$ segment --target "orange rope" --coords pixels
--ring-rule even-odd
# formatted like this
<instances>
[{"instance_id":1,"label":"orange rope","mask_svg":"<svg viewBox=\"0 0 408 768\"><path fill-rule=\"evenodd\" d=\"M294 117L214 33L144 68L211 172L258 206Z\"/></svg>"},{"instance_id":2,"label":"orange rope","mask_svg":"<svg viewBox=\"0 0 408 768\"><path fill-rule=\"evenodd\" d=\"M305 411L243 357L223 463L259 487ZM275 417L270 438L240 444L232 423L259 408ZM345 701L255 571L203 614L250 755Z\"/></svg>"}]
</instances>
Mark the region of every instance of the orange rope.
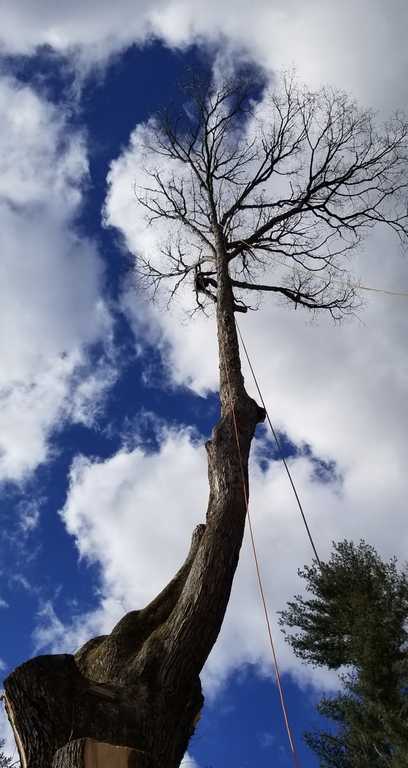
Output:
<instances>
[{"instance_id":1,"label":"orange rope","mask_svg":"<svg viewBox=\"0 0 408 768\"><path fill-rule=\"evenodd\" d=\"M226 369L228 387L233 419L234 429L238 452L246 513L248 519L251 542L257 577L257 581L265 618L272 655L276 681L279 693L281 708L295 768L300 768L300 765L294 740L289 721L288 713L278 663L272 632L268 609L265 597L261 573L249 507L249 503L241 452L235 410L231 394L228 372Z\"/></svg>"}]
</instances>

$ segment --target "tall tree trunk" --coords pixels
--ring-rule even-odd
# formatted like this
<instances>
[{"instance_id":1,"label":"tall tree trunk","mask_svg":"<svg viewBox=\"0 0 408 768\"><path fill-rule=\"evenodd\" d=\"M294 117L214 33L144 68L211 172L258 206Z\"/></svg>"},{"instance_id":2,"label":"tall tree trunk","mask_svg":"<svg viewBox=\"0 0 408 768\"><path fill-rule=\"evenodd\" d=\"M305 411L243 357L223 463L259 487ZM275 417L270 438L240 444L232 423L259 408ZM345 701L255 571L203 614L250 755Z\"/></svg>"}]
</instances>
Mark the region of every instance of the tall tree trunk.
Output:
<instances>
[{"instance_id":1,"label":"tall tree trunk","mask_svg":"<svg viewBox=\"0 0 408 768\"><path fill-rule=\"evenodd\" d=\"M242 376L234 315L234 304L222 234L216 231L217 269L217 326L219 355L221 416L207 445L209 485L210 489L206 523L195 530L189 555L177 575L152 603L140 611L131 611L118 623L109 635L91 639L75 655L45 656L33 659L15 670L5 681L6 706L16 737L23 766L27 768L51 768L55 752L69 742L86 737L135 748L143 755L143 768L178 768L187 746L203 703L199 674L218 636L226 610L243 537L246 513L243 479L248 493L248 460L251 443L257 423L263 420L264 412L246 393ZM237 446L234 419L238 430L239 452Z\"/></svg>"}]
</instances>

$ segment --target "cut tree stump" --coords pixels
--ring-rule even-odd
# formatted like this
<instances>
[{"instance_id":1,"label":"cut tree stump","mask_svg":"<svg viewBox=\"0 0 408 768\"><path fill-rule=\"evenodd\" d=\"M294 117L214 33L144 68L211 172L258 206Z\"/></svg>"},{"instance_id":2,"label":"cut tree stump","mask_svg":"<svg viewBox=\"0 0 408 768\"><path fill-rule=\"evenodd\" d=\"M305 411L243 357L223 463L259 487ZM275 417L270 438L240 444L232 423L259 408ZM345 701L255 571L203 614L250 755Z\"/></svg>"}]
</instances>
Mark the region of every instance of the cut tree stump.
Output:
<instances>
[{"instance_id":1,"label":"cut tree stump","mask_svg":"<svg viewBox=\"0 0 408 768\"><path fill-rule=\"evenodd\" d=\"M142 751L123 746L117 746L87 738L74 740L70 742L63 747L56 751L52 764L52 768L149 768L149 764L148 760Z\"/></svg>"},{"instance_id":2,"label":"cut tree stump","mask_svg":"<svg viewBox=\"0 0 408 768\"><path fill-rule=\"evenodd\" d=\"M66 766L85 768L81 751L85 742L116 744L139 753L139 762L132 762L132 768L148 768L146 760L141 761L144 741L140 718L142 695L136 696L136 701L131 698L128 689L119 686L94 683L84 678L78 669L73 656L68 655L38 656L17 668L5 681L5 706L18 746L22 768L50 768ZM65 750L66 762L54 762L56 754Z\"/></svg>"}]
</instances>

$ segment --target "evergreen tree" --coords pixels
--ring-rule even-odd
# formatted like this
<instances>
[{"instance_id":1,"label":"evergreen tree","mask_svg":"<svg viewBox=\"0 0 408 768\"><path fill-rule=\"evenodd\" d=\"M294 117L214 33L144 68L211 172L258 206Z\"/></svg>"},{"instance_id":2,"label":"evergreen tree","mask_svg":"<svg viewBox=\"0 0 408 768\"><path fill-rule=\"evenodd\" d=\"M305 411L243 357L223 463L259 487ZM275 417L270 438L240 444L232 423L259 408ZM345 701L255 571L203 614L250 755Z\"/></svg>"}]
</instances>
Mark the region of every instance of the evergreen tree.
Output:
<instances>
[{"instance_id":1,"label":"evergreen tree","mask_svg":"<svg viewBox=\"0 0 408 768\"><path fill-rule=\"evenodd\" d=\"M319 757L322 768L358 768L390 766L397 768L408 765L408 708L407 663L408 573L398 570L395 558L386 564L372 547L362 541L358 546L346 541L335 545L329 562L306 567L298 573L306 582L306 596L297 595L281 615L281 624L287 640L298 657L317 666L325 666L331 669L347 668L341 675L344 689L338 696L331 698L324 697L318 707L319 712L334 723L331 731L306 734L306 741Z\"/></svg>"},{"instance_id":2,"label":"evergreen tree","mask_svg":"<svg viewBox=\"0 0 408 768\"><path fill-rule=\"evenodd\" d=\"M12 764L12 758L5 755L3 751L4 745L5 744L4 739L0 739L0 768L11 768Z\"/></svg>"}]
</instances>

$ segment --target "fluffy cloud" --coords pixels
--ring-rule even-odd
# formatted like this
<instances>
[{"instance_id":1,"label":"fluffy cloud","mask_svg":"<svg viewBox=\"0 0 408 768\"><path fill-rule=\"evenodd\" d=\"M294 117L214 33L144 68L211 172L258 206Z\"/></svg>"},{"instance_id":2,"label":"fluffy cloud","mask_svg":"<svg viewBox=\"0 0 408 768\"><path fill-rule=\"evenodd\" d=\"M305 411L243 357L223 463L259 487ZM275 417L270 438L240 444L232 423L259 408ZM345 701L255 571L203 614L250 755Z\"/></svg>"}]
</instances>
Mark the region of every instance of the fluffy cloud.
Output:
<instances>
[{"instance_id":1,"label":"fluffy cloud","mask_svg":"<svg viewBox=\"0 0 408 768\"><path fill-rule=\"evenodd\" d=\"M67 627L61 623L50 604L43 606L35 635L36 649L51 647L59 651L71 651L91 636L109 631L124 612L144 605L155 596L173 575L186 556L193 527L204 518L207 498L205 452L203 444L195 439L189 430L162 431L160 449L155 453L145 453L141 447L122 451L102 463L80 458L73 465L69 492L62 516L68 532L74 536L80 556L100 565L101 603L95 612L79 616ZM309 546L280 463L271 461L263 473L255 460L252 467L252 514L281 667L284 672L292 672L301 685L332 686L335 678L300 666L292 657L277 627L276 613L299 588L296 571L298 565L310 559ZM206 665L204 683L208 694L213 696L228 675L244 663L255 663L267 674L271 674L271 662L249 540L246 536L238 573L221 636ZM324 484L315 481L313 460L303 455L292 463L314 529L318 531L322 555L327 554L330 536L354 535L353 525L341 515L344 503L340 481ZM264 450L263 442L258 440L257 449Z\"/></svg>"},{"instance_id":2,"label":"fluffy cloud","mask_svg":"<svg viewBox=\"0 0 408 768\"><path fill-rule=\"evenodd\" d=\"M107 0L84 3L74 0L67 6L42 0L34 4L29 0L5 0L2 9L1 45L4 51L10 53L31 53L39 45L47 45L63 53L78 52L83 61L104 61L113 53L135 42L143 43L156 36L172 46L183 46L195 43L220 43L226 57L231 49L245 51L262 64L273 69L296 64L309 82L334 82L355 92L357 96L377 104L407 101L406 71L408 62L405 41L408 11L404 0L393 0L386 5L380 0L346 0L338 4L315 0L306 4L298 0L256 0L250 4L241 0L230 0L221 4L215 0L200 3L187 0L142 0L136 4L130 0L121 0L114 6Z\"/></svg>"},{"instance_id":3,"label":"fluffy cloud","mask_svg":"<svg viewBox=\"0 0 408 768\"><path fill-rule=\"evenodd\" d=\"M171 316L166 310L166 304L173 281L169 287L163 283L157 294L155 302L151 303L149 292L140 291L135 302L134 289L124 290L122 298L122 307L133 328L135 337L161 351L163 361L168 371L168 377L175 386L189 385L196 393L202 394L214 387L215 379L211 363L216 359L216 333L212 317L205 322L193 322L194 334L189 333L188 328L191 323L191 279L186 286L183 282L172 301ZM155 168L156 157L151 157L144 149L151 139L152 124L136 126L130 138L129 147L119 158L112 162L108 176L108 191L104 211L104 223L119 230L130 253L142 255L146 261L152 260L156 267L163 265L166 259L161 252L171 237L175 240L181 235L177 227L169 227L167 221L156 220L152 227L147 224L143 209L136 203L135 188L143 195L142 187L151 185L151 180L144 168ZM168 165L163 161L159 167L164 179L169 173ZM210 366L202 365L204 348L209 356ZM187 254L196 252L186 243ZM180 175L186 172L185 167L179 167Z\"/></svg>"},{"instance_id":4,"label":"fluffy cloud","mask_svg":"<svg viewBox=\"0 0 408 768\"><path fill-rule=\"evenodd\" d=\"M160 451L146 454L141 447L121 451L106 462L94 463L89 459L79 458L74 462L71 472L69 497L63 515L68 532L75 536L80 555L102 566L103 579L110 585L109 594L119 602L127 599L126 611L131 605L142 604L159 591L162 585L172 577L175 563L182 562L188 551L192 529L201 519L206 500L206 481L205 458L189 430L163 433ZM86 511L90 494L94 496L94 508L99 510L97 526ZM182 495L183 523L178 512ZM123 537L124 530L128 532L127 546ZM162 495L166 487L166 500Z\"/></svg>"},{"instance_id":5,"label":"fluffy cloud","mask_svg":"<svg viewBox=\"0 0 408 768\"><path fill-rule=\"evenodd\" d=\"M180 768L199 768L198 764L194 758L188 753L186 753L180 765Z\"/></svg>"},{"instance_id":6,"label":"fluffy cloud","mask_svg":"<svg viewBox=\"0 0 408 768\"><path fill-rule=\"evenodd\" d=\"M82 188L87 176L86 149L81 135L68 132L64 114L30 89L4 77L0 82L0 103L2 118L0 129L0 301L2 309L2 322L0 330L0 352L2 363L0 378L0 480L21 480L48 456L50 435L53 429L66 418L89 423L105 387L112 378L113 370L107 360L91 366L87 350L97 341L111 338L111 319L101 297L102 266L93 243L75 236L73 222L82 198Z\"/></svg>"}]
</instances>

